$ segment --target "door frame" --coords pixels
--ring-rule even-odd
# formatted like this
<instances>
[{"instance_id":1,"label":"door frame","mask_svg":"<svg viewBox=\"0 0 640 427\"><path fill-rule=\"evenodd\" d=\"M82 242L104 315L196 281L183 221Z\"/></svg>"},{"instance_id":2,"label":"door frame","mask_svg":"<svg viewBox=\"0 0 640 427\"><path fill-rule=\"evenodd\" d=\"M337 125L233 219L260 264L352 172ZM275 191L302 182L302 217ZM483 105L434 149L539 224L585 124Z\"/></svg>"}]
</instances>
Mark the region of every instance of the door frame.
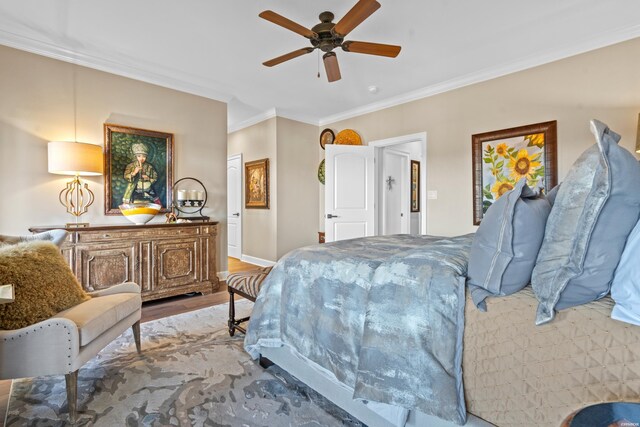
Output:
<instances>
[{"instance_id":1,"label":"door frame","mask_svg":"<svg viewBox=\"0 0 640 427\"><path fill-rule=\"evenodd\" d=\"M380 204L377 208L381 211L381 216L378 230L380 235L386 235L386 213L387 193L384 187L384 176L382 173L386 168L384 160L384 153L388 153L403 158L403 165L402 178L402 182L398 183L402 189L401 198L406 215L401 221L404 225L403 229L401 233L406 234L410 234L410 221L411 217L410 206L410 187L408 186L410 177L410 157L409 153L397 150L392 146L380 148L380 154L382 154L382 160L380 163L380 174L377 179L383 178L378 183L380 194Z\"/></svg>"},{"instance_id":2,"label":"door frame","mask_svg":"<svg viewBox=\"0 0 640 427\"><path fill-rule=\"evenodd\" d=\"M237 259L241 259L243 255L243 226L244 214L243 207L244 193L243 195L244 188L243 153L232 155L227 157L227 164L229 161L239 159L240 163L239 195L240 205L240 216L239 225L240 229L239 244L240 257ZM227 239L229 238L228 221L228 216L229 212L228 201L229 198L227 193ZM229 247L227 241L227 256L229 256ZM227 183L229 182L228 178L228 172L227 175Z\"/></svg>"},{"instance_id":3,"label":"door frame","mask_svg":"<svg viewBox=\"0 0 640 427\"><path fill-rule=\"evenodd\" d=\"M382 166L381 155L382 149L388 147L417 141L420 142L422 154L420 162L420 234L427 234L427 132L421 132L419 133L411 134L379 140L369 142L368 146L373 146L375 149L376 168L375 169L375 193L379 196L379 179L382 173L381 164ZM379 208L376 206L375 212L376 216L375 224L380 224L378 217Z\"/></svg>"}]
</instances>

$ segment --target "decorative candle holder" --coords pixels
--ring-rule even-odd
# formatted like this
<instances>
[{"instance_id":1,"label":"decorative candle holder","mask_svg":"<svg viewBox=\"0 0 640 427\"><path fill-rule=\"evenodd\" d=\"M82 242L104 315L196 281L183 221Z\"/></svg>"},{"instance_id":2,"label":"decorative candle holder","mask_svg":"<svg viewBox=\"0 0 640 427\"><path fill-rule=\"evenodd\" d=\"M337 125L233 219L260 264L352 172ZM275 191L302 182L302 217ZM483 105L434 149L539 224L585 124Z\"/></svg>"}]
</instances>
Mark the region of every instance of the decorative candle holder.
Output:
<instances>
[{"instance_id":1,"label":"decorative candle holder","mask_svg":"<svg viewBox=\"0 0 640 427\"><path fill-rule=\"evenodd\" d=\"M201 213L206 204L207 198L207 191L202 182L195 178L189 177L185 177L175 182L173 188L176 195L173 208L183 215L178 215L178 219L187 219L208 220L209 218Z\"/></svg>"}]
</instances>

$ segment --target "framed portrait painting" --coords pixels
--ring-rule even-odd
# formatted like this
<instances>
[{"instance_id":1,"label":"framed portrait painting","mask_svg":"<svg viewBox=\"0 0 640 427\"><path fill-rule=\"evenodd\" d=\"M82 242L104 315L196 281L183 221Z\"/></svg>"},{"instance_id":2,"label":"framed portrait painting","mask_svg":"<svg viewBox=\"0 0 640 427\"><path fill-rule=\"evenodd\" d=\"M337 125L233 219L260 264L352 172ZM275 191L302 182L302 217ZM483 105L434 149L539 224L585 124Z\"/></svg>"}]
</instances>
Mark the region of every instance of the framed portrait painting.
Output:
<instances>
[{"instance_id":1,"label":"framed portrait painting","mask_svg":"<svg viewBox=\"0 0 640 427\"><path fill-rule=\"evenodd\" d=\"M117 215L121 214L118 206L123 203L130 203L138 201L152 201L162 206L161 212L169 212L172 204L173 162L173 134L134 128L104 123L105 151L104 163L105 179L105 215Z\"/></svg>"},{"instance_id":2,"label":"framed portrait painting","mask_svg":"<svg viewBox=\"0 0 640 427\"><path fill-rule=\"evenodd\" d=\"M474 225L478 225L487 209L505 193L514 188L515 184L522 178L526 178L527 184L532 190L546 193L557 184L557 121L550 121L529 125L472 135L473 188L474 206Z\"/></svg>"},{"instance_id":3,"label":"framed portrait painting","mask_svg":"<svg viewBox=\"0 0 640 427\"><path fill-rule=\"evenodd\" d=\"M269 158L244 163L245 165L245 208L262 209L269 209Z\"/></svg>"}]
</instances>

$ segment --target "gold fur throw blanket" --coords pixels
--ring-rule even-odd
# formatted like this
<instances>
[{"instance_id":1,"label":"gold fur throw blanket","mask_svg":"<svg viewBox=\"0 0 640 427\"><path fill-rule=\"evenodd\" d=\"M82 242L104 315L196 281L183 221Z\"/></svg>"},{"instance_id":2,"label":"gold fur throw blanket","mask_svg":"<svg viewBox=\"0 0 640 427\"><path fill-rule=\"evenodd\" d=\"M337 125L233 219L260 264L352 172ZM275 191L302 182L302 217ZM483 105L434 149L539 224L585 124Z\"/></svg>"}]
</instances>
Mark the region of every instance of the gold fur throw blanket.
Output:
<instances>
[{"instance_id":1,"label":"gold fur throw blanket","mask_svg":"<svg viewBox=\"0 0 640 427\"><path fill-rule=\"evenodd\" d=\"M74 306L89 299L89 295L84 291L67 264L58 247L51 242L32 241L11 245L0 246L0 285L13 284L15 301L7 304L0 304L0 329L5 330L19 329L47 319L64 310Z\"/></svg>"}]
</instances>

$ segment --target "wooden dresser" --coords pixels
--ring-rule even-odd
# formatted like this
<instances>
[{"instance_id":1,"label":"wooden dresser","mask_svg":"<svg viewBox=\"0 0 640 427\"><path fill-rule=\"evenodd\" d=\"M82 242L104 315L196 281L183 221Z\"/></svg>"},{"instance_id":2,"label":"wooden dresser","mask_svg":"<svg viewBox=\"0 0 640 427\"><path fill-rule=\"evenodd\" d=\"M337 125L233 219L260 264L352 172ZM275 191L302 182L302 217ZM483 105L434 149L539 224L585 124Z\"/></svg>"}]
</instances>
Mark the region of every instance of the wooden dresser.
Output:
<instances>
[{"instance_id":1,"label":"wooden dresser","mask_svg":"<svg viewBox=\"0 0 640 427\"><path fill-rule=\"evenodd\" d=\"M28 230L35 233L60 228L67 230L70 234L62 247L62 252L79 281L87 291L100 290L129 280L141 285L143 301L193 292L208 294L218 290L219 286L216 263L217 233L218 222L193 222L180 224L116 225L94 226L78 228L74 227L33 227Z\"/></svg>"}]
</instances>

